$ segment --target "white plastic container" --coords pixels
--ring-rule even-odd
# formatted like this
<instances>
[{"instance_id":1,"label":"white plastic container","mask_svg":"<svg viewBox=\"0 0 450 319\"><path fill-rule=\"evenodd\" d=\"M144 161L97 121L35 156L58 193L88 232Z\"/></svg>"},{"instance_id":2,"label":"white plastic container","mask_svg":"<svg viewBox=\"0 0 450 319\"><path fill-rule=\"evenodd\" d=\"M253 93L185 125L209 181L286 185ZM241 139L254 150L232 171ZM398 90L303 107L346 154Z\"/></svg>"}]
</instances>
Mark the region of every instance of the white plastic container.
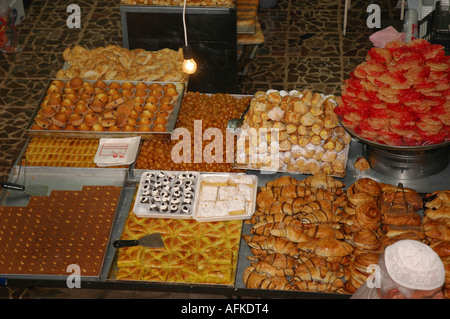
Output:
<instances>
[{"instance_id":1,"label":"white plastic container","mask_svg":"<svg viewBox=\"0 0 450 319\"><path fill-rule=\"evenodd\" d=\"M250 219L255 212L258 180L256 175L226 173L222 174L211 174L201 174L198 187L198 192L194 202L194 219L200 222L227 221L228 220L243 220ZM227 187L231 188L235 186L234 194L237 196L243 196L244 200L244 206L245 212L237 214L227 213L228 211L233 210L230 203L227 205L225 200L221 200L220 195L221 187L224 192ZM214 199L214 193L207 194L205 201L202 201L203 196L203 192L206 192L206 187L217 187L216 197ZM199 206L203 204L207 205L204 214L202 214L202 210ZM248 193L246 195L244 188L239 189L240 185L244 187L249 186L247 189ZM239 177L245 177L245 181L243 181L239 184ZM224 205L220 203L224 201ZM229 195L231 198L233 195Z\"/></svg>"}]
</instances>

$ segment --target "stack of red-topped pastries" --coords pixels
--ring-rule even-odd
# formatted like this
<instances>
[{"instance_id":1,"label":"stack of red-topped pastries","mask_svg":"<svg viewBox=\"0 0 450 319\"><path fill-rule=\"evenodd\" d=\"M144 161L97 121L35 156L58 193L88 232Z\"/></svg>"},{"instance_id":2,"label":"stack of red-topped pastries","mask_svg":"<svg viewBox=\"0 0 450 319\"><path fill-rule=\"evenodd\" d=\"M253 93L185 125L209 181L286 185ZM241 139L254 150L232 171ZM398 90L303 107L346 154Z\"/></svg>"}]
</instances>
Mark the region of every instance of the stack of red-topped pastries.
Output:
<instances>
[{"instance_id":1,"label":"stack of red-topped pastries","mask_svg":"<svg viewBox=\"0 0 450 319\"><path fill-rule=\"evenodd\" d=\"M348 128L353 130L358 136L378 143L396 146L417 146L441 143L450 140L450 67L449 63L450 57L445 55L444 46L432 44L423 39L418 39L407 43L395 41L386 44L384 49L373 47L368 53L366 60L355 68L342 88L342 98L335 112L341 116L343 125Z\"/></svg>"}]
</instances>

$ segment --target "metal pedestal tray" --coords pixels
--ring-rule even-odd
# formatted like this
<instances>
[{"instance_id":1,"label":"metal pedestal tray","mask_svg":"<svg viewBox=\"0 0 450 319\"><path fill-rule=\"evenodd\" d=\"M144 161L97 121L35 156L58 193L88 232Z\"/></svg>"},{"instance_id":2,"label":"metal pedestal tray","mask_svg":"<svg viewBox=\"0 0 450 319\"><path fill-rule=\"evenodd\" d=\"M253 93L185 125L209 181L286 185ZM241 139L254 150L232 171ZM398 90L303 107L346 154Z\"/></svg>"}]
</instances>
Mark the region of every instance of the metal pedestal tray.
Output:
<instances>
[{"instance_id":1,"label":"metal pedestal tray","mask_svg":"<svg viewBox=\"0 0 450 319\"><path fill-rule=\"evenodd\" d=\"M109 274L113 264L116 250L112 245L112 241L120 237L132 202L138 179L133 169L107 169L27 167L27 175L29 179L33 179L33 184L47 184L52 189L76 189L83 185L92 185L101 183L105 185L122 185L122 191L101 273L98 278L81 278L81 288L170 292L227 295L232 296L247 296L273 298L336 299L345 299L351 296L347 294L325 293L316 292L271 290L246 288L242 280L243 271L250 265L247 257L251 255L249 246L241 239L236 277L234 286L228 286L201 284L193 284L114 280ZM369 170L362 172L356 170L353 165L356 159L363 154L363 143L357 140L352 140L350 149L346 177L337 179L344 182L347 188L359 178L369 177L380 182L395 184L402 182L405 187L410 187L421 193L428 193L438 190L450 189L450 167L446 168L438 174L422 178L403 181L394 176L386 176L374 170ZM34 276L10 276L0 275L6 279L6 285L10 287L50 287L67 288L66 278L45 278ZM263 187L267 182L284 175L290 175L300 180L304 179L308 175L268 172L250 172L258 176L258 185ZM4 191L0 199L0 205L11 204L12 198L7 198ZM244 223L243 234L250 234L250 225ZM11 173L10 180L14 180L17 168L15 167Z\"/></svg>"},{"instance_id":2,"label":"metal pedestal tray","mask_svg":"<svg viewBox=\"0 0 450 319\"><path fill-rule=\"evenodd\" d=\"M354 130L346 127L342 124L342 120L339 118L341 124L354 139L363 143L362 155L368 160L372 169L382 174L387 177L392 177L402 180L413 180L421 179L442 173L448 166L450 162L450 141L446 141L438 144L423 145L417 146L394 146L378 143L362 137L356 134Z\"/></svg>"}]
</instances>

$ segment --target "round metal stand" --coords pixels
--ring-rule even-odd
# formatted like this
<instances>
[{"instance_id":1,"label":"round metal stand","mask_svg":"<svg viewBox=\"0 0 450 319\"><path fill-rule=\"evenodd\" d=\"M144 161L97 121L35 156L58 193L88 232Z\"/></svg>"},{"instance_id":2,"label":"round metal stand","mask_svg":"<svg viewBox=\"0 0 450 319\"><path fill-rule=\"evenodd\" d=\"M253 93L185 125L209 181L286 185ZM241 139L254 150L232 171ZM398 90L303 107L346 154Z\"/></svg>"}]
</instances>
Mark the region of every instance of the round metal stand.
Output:
<instances>
[{"instance_id":1,"label":"round metal stand","mask_svg":"<svg viewBox=\"0 0 450 319\"><path fill-rule=\"evenodd\" d=\"M400 179L418 179L434 175L446 169L450 161L450 146L445 146L437 148L422 149L418 148L404 149L398 149L378 147L370 144L364 144L363 150L364 156L369 162L372 169L384 175Z\"/></svg>"}]
</instances>

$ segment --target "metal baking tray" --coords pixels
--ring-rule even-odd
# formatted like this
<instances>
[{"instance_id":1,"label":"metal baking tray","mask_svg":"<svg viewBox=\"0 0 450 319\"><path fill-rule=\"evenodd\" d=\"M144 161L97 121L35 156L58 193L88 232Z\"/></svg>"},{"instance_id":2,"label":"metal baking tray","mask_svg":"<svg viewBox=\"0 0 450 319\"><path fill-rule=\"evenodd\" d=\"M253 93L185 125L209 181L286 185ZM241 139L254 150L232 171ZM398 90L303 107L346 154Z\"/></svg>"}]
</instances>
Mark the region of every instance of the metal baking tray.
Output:
<instances>
[{"instance_id":1,"label":"metal baking tray","mask_svg":"<svg viewBox=\"0 0 450 319\"><path fill-rule=\"evenodd\" d=\"M81 281L91 281L100 280L106 277L112 262L115 250L110 239L119 236L122 230L132 199L126 191L126 179L127 169L93 168L73 168L39 167L31 166L19 168L16 164L12 169L7 181L13 182L17 181L26 185L44 185L49 187L49 194L53 190L81 190L83 186L111 186L122 187L111 228L101 268L98 275L88 276L81 275ZM13 206L22 207L27 206L30 196L21 191L5 191L0 194L0 206ZM1 278L51 280L66 280L68 275L15 274L0 274Z\"/></svg>"},{"instance_id":2,"label":"metal baking tray","mask_svg":"<svg viewBox=\"0 0 450 319\"><path fill-rule=\"evenodd\" d=\"M121 84L125 82L130 82L134 84L141 83L148 85L155 83L163 85L167 83L172 83L176 85L178 96L177 100L173 104L174 108L169 115L167 120L166 131L164 132L117 132L109 132L105 131L101 132L87 131L55 130L32 130L31 128L34 123L35 118L40 109L40 106L44 100L47 93L46 93L52 81L57 80L64 82L71 81L68 79L50 79L45 89L31 118L27 127L27 132L28 136L51 137L80 138L100 138L105 137L114 138L140 136L143 140L155 134L170 134L175 127L186 86L186 83L182 82L168 82L146 81L130 81L108 80L101 80L107 84L114 82ZM97 80L82 80L94 84Z\"/></svg>"}]
</instances>

